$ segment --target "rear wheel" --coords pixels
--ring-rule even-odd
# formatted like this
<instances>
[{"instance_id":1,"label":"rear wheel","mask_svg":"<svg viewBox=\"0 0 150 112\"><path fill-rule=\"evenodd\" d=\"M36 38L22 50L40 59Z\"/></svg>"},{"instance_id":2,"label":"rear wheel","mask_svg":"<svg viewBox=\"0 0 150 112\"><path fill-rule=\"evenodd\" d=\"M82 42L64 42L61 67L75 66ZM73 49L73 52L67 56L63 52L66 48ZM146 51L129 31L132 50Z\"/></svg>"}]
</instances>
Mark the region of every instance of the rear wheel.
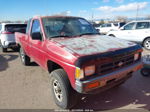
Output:
<instances>
[{"instance_id":1,"label":"rear wheel","mask_svg":"<svg viewBox=\"0 0 150 112\"><path fill-rule=\"evenodd\" d=\"M69 109L73 107L77 102L78 96L77 98L78 94L73 88L72 88L67 75L65 71L62 69L58 69L54 71L50 74L50 81L51 91L56 104L60 107L66 109L68 108Z\"/></svg>"},{"instance_id":2,"label":"rear wheel","mask_svg":"<svg viewBox=\"0 0 150 112\"><path fill-rule=\"evenodd\" d=\"M28 65L30 64L30 57L27 56L22 48L21 47L19 52L22 63L27 66Z\"/></svg>"},{"instance_id":3,"label":"rear wheel","mask_svg":"<svg viewBox=\"0 0 150 112\"><path fill-rule=\"evenodd\" d=\"M148 38L144 40L143 45L145 49L150 50L150 38Z\"/></svg>"}]
</instances>

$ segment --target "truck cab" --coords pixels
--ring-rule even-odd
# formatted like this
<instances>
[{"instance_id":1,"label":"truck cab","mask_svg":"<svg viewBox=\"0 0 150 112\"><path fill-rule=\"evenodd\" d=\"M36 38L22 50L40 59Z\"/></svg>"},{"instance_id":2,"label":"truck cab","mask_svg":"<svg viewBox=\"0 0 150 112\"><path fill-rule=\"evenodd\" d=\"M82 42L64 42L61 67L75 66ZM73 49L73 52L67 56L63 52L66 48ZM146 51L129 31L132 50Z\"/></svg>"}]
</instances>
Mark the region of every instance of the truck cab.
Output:
<instances>
[{"instance_id":1,"label":"truck cab","mask_svg":"<svg viewBox=\"0 0 150 112\"><path fill-rule=\"evenodd\" d=\"M142 50L141 46L134 43L119 39L107 36L101 35L96 30L88 21L83 18L78 17L62 16L44 16L40 17L35 17L29 20L27 27L27 30L25 34L21 33L15 33L17 43L20 48L20 54L21 60L24 65L29 65L31 58L43 68L49 72L50 80L50 86L56 104L63 108L69 108L73 107L76 103L79 94L91 94L103 91L118 85L126 81L134 72L138 70L142 67L141 58L141 54Z\"/></svg>"}]
</instances>

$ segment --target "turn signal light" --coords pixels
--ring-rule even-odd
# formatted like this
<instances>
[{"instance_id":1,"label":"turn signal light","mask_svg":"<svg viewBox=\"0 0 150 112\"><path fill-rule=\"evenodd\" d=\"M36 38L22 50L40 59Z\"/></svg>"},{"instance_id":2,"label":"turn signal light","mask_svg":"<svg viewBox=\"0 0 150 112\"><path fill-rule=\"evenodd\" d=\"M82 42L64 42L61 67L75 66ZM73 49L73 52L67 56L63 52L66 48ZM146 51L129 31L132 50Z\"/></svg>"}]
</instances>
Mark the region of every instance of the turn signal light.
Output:
<instances>
[{"instance_id":1,"label":"turn signal light","mask_svg":"<svg viewBox=\"0 0 150 112\"><path fill-rule=\"evenodd\" d=\"M76 79L80 79L84 78L83 70L77 67L76 66L75 77Z\"/></svg>"},{"instance_id":2,"label":"turn signal light","mask_svg":"<svg viewBox=\"0 0 150 112\"><path fill-rule=\"evenodd\" d=\"M87 88L91 89L94 88L95 88L100 86L100 82L97 82L89 84L88 83Z\"/></svg>"}]
</instances>

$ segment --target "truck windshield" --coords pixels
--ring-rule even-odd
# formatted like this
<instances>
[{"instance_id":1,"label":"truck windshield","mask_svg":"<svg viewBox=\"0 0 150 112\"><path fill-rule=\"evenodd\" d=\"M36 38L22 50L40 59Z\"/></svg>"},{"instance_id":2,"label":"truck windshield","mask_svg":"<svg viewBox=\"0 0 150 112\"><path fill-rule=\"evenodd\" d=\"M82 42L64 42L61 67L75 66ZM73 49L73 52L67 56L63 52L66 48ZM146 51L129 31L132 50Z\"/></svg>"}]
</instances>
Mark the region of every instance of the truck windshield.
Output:
<instances>
[{"instance_id":1,"label":"truck windshield","mask_svg":"<svg viewBox=\"0 0 150 112\"><path fill-rule=\"evenodd\" d=\"M98 34L97 30L88 22L84 19L80 18L76 18L62 17L57 17L55 18L43 18L43 23L45 32L47 37L51 38L68 37L76 36L89 35L93 35Z\"/></svg>"}]
</instances>

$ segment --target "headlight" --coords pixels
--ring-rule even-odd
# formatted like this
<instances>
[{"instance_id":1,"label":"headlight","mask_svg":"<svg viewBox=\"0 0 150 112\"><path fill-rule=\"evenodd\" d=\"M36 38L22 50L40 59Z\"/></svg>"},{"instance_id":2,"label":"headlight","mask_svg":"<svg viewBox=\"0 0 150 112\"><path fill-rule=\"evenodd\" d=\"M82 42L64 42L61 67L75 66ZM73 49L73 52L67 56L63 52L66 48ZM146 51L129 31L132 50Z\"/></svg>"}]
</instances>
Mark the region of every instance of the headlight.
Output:
<instances>
[{"instance_id":1,"label":"headlight","mask_svg":"<svg viewBox=\"0 0 150 112\"><path fill-rule=\"evenodd\" d=\"M84 70L85 76L89 76L95 73L95 65L90 65L92 66L88 66L84 68Z\"/></svg>"},{"instance_id":2,"label":"headlight","mask_svg":"<svg viewBox=\"0 0 150 112\"><path fill-rule=\"evenodd\" d=\"M138 60L140 55L138 54L140 53L136 53L135 55L134 53L134 61Z\"/></svg>"},{"instance_id":3,"label":"headlight","mask_svg":"<svg viewBox=\"0 0 150 112\"><path fill-rule=\"evenodd\" d=\"M76 66L75 77L76 79L80 79L84 78L84 75L83 70L77 67Z\"/></svg>"}]
</instances>

